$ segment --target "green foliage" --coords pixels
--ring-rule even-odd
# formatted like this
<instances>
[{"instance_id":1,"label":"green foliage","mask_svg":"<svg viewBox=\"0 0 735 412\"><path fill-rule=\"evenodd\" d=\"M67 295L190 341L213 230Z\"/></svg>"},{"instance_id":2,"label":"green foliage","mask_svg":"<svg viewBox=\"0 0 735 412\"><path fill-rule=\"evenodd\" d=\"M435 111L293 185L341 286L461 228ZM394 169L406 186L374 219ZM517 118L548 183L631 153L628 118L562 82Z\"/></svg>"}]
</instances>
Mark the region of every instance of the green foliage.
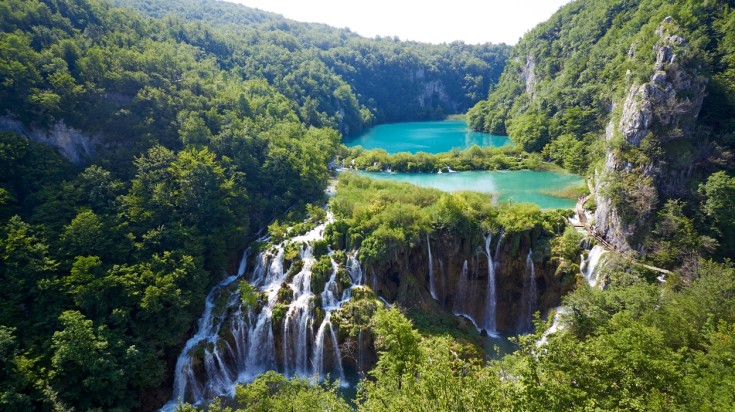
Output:
<instances>
[{"instance_id":1,"label":"green foliage","mask_svg":"<svg viewBox=\"0 0 735 412\"><path fill-rule=\"evenodd\" d=\"M697 232L692 221L685 216L682 202L669 200L658 213L658 218L653 232L656 236L650 254L650 258L657 266L671 268L678 267L689 276L693 275L696 271L700 254L704 248L703 240Z\"/></svg>"},{"instance_id":2,"label":"green foliage","mask_svg":"<svg viewBox=\"0 0 735 412\"><path fill-rule=\"evenodd\" d=\"M259 412L288 412L296 410L304 411L345 412L352 410L349 406L339 395L339 382L311 385L308 380L301 378L289 379L273 371L269 371L263 374L249 384L237 387L235 397L240 406L236 411Z\"/></svg>"},{"instance_id":3,"label":"green foliage","mask_svg":"<svg viewBox=\"0 0 735 412\"><path fill-rule=\"evenodd\" d=\"M315 293L321 293L324 289L326 283L333 273L333 268L331 258L326 254L316 259L319 259L311 266L311 291Z\"/></svg>"},{"instance_id":4,"label":"green foliage","mask_svg":"<svg viewBox=\"0 0 735 412\"><path fill-rule=\"evenodd\" d=\"M485 368L476 358L469 356L464 347L448 337L439 337L421 340L409 321L396 309L378 311L375 317L375 329L380 356L378 363L371 373L375 380L366 380L362 382L359 393L359 411L372 411L437 410L444 411L455 410L476 411L493 410L510 407L510 401L503 393L500 376L495 368Z\"/></svg>"},{"instance_id":5,"label":"green foliage","mask_svg":"<svg viewBox=\"0 0 735 412\"><path fill-rule=\"evenodd\" d=\"M543 113L529 113L520 115L513 119L507 129L509 135L517 145L526 151L539 151L549 142L548 129L548 119Z\"/></svg>"},{"instance_id":6,"label":"green foliage","mask_svg":"<svg viewBox=\"0 0 735 412\"><path fill-rule=\"evenodd\" d=\"M55 387L59 389L62 399L83 409L89 409L93 407L111 407L118 404L123 399L125 387L118 384L123 378L124 372L112 352L117 348L111 347L108 331L104 327L94 328L92 321L85 318L79 311L66 311L61 314L59 321L62 329L54 333L52 340L52 370L50 378Z\"/></svg>"},{"instance_id":7,"label":"green foliage","mask_svg":"<svg viewBox=\"0 0 735 412\"><path fill-rule=\"evenodd\" d=\"M380 354L380 358L372 374L379 380L383 377L393 380L398 389L400 389L402 381L412 374L420 361L421 353L419 349L420 337L417 331L413 329L412 324L396 308L378 311L375 315L373 330L376 336L376 348Z\"/></svg>"},{"instance_id":8,"label":"green foliage","mask_svg":"<svg viewBox=\"0 0 735 412\"><path fill-rule=\"evenodd\" d=\"M712 228L714 233L720 242L720 253L724 256L732 256L732 251L735 250L735 244L733 238L735 234L735 178L729 177L726 173L721 171L710 175L706 182L700 186L699 192L704 198L704 202L702 206L702 211L705 215L712 223Z\"/></svg>"},{"instance_id":9,"label":"green foliage","mask_svg":"<svg viewBox=\"0 0 735 412\"><path fill-rule=\"evenodd\" d=\"M248 308L253 308L258 302L259 294L257 290L253 285L246 281L242 281L239 283L238 290L239 290L242 303Z\"/></svg>"},{"instance_id":10,"label":"green foliage","mask_svg":"<svg viewBox=\"0 0 735 412\"><path fill-rule=\"evenodd\" d=\"M510 203L501 204L498 210L497 221L499 225L505 229L507 233L518 233L530 230L536 226L542 224L540 209L537 205L529 203L520 203L516 204Z\"/></svg>"},{"instance_id":11,"label":"green foliage","mask_svg":"<svg viewBox=\"0 0 735 412\"><path fill-rule=\"evenodd\" d=\"M551 240L552 248L552 255L558 262L556 273L557 276L574 276L579 270L579 261L582 250L581 244L584 236L571 226L567 226L562 235Z\"/></svg>"},{"instance_id":12,"label":"green foliage","mask_svg":"<svg viewBox=\"0 0 735 412\"><path fill-rule=\"evenodd\" d=\"M328 248L328 242L323 239L319 239L312 242L312 253L315 258L319 259L327 255L329 251Z\"/></svg>"},{"instance_id":13,"label":"green foliage","mask_svg":"<svg viewBox=\"0 0 735 412\"><path fill-rule=\"evenodd\" d=\"M456 171L479 170L510 170L533 169L552 169L557 167L553 164L545 162L535 154L526 152L518 146L507 145L502 147L481 147L475 146L461 151L456 149L445 153L429 154L421 152L414 154L405 152L390 154L381 149L365 150L358 146L351 148L341 147L338 153L338 160L344 167L370 171L382 171L389 168L395 172L422 172L431 173L449 168Z\"/></svg>"},{"instance_id":14,"label":"green foliage","mask_svg":"<svg viewBox=\"0 0 735 412\"><path fill-rule=\"evenodd\" d=\"M3 410L10 411L22 411L32 409L32 399L28 392L34 391L30 387L33 377L29 375L29 368L32 364L20 353L13 329L4 326L0 326L0 383L0 406Z\"/></svg>"}]
</instances>

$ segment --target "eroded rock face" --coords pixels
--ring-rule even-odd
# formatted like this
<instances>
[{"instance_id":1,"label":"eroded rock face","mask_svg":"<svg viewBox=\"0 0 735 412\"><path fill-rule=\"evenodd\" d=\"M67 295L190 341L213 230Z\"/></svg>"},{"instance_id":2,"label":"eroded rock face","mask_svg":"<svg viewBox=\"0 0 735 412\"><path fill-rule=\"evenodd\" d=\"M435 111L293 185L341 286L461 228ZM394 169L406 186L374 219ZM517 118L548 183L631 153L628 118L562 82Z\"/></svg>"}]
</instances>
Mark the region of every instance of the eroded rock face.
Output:
<instances>
[{"instance_id":1,"label":"eroded rock face","mask_svg":"<svg viewBox=\"0 0 735 412\"><path fill-rule=\"evenodd\" d=\"M96 147L100 145L101 139L97 136L92 136L70 127L62 120L54 124L49 129L34 128L27 128L18 120L8 117L0 117L0 131L12 131L27 137L31 140L57 148L60 154L73 163L82 163L87 159L94 157L96 153Z\"/></svg>"},{"instance_id":2,"label":"eroded rock face","mask_svg":"<svg viewBox=\"0 0 735 412\"><path fill-rule=\"evenodd\" d=\"M433 278L437 301L450 313L463 313L472 318L482 330L486 323L488 275L488 261L482 237L460 238L439 232L432 235L431 240ZM489 249L495 272L496 299L495 322L497 333L526 332L518 326L524 324L524 279L529 273L527 257L534 246L541 247L538 234L530 232L521 234L493 234ZM425 240L414 248L409 257L400 257L394 262L379 267L363 269L368 273L368 285L373 285L378 293L389 301L397 301L402 305L420 304L421 300L432 299L427 293L418 295L419 290L430 291L428 248ZM561 278L555 276L556 265L541 253L534 253L533 258L535 281L537 292L531 307L544 314L548 309L559 305L560 299L564 292ZM400 287L407 272L416 278L419 287L409 287L410 296L402 295L407 292ZM377 276L372 275L373 269Z\"/></svg>"},{"instance_id":3,"label":"eroded rock face","mask_svg":"<svg viewBox=\"0 0 735 412\"><path fill-rule=\"evenodd\" d=\"M675 34L676 25L671 17L667 17L655 32L659 39L654 48L655 60L649 81L642 84L632 84L624 101L619 121L611 120L606 131L606 139L611 142L619 133L629 147L638 148L647 137L658 146L674 140L689 138L703 101L706 79L699 75L697 69L693 63L683 61L679 56L688 47L685 38ZM661 194L661 187L667 184L662 180L671 175L680 175L679 171L672 170L665 158L652 159L647 165L626 158L618 148L607 153L605 166L595 174L595 183L597 206L595 221L598 232L620 251L629 251L640 248L632 237L649 223ZM635 173L635 177L625 181L619 200L613 200L609 193L611 185L624 183L617 180ZM626 202L634 204L632 216L625 217L621 207ZM635 48L633 44L629 57L634 58Z\"/></svg>"},{"instance_id":4,"label":"eroded rock face","mask_svg":"<svg viewBox=\"0 0 735 412\"><path fill-rule=\"evenodd\" d=\"M532 55L530 53L526 59L526 64L523 69L522 76L524 80L526 88L526 93L533 99L535 89L536 85L535 66Z\"/></svg>"}]
</instances>

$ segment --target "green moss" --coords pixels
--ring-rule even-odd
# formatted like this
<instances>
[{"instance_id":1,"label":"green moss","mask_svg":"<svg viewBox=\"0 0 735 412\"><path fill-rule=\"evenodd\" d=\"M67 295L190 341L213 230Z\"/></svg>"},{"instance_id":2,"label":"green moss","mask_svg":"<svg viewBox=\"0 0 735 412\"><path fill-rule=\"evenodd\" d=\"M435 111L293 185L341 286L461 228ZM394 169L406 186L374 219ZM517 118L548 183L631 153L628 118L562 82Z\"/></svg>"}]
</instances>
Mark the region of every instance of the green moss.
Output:
<instances>
[{"instance_id":1,"label":"green moss","mask_svg":"<svg viewBox=\"0 0 735 412\"><path fill-rule=\"evenodd\" d=\"M286 278L288 282L292 281L294 276L300 272L303 268L304 264L303 260L299 258L299 259L294 261L287 271Z\"/></svg>"},{"instance_id":2,"label":"green moss","mask_svg":"<svg viewBox=\"0 0 735 412\"><path fill-rule=\"evenodd\" d=\"M273 309L272 314L272 318L273 322L277 323L277 324L283 321L290 307L286 304L280 303L276 303Z\"/></svg>"},{"instance_id":3,"label":"green moss","mask_svg":"<svg viewBox=\"0 0 735 412\"><path fill-rule=\"evenodd\" d=\"M284 282L281 286L278 292L278 301L281 303L289 304L293 299L294 293L290 286L286 283Z\"/></svg>"},{"instance_id":4,"label":"green moss","mask_svg":"<svg viewBox=\"0 0 735 412\"><path fill-rule=\"evenodd\" d=\"M311 292L318 293L323 291L326 283L331 276L333 269L329 255L323 255L319 260L312 265L311 286Z\"/></svg>"}]
</instances>

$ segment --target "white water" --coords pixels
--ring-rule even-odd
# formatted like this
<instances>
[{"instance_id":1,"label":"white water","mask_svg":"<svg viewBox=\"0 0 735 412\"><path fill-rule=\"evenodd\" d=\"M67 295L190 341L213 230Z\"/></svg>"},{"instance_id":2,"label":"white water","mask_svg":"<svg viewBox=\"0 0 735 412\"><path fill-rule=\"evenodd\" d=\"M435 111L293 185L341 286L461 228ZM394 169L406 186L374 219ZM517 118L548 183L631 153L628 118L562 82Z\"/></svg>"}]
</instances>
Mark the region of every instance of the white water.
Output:
<instances>
[{"instance_id":1,"label":"white water","mask_svg":"<svg viewBox=\"0 0 735 412\"><path fill-rule=\"evenodd\" d=\"M492 239L492 234L490 233L485 238L485 253L487 258L488 270L488 278L486 292L486 307L484 328L488 335L497 335L496 324L496 308L497 300L496 291L495 268L490 250L490 246Z\"/></svg>"},{"instance_id":2,"label":"white water","mask_svg":"<svg viewBox=\"0 0 735 412\"><path fill-rule=\"evenodd\" d=\"M179 400L199 404L220 395L232 396L236 384L248 382L267 370L276 370L286 375L322 379L328 373L345 384L344 374L336 327L330 320L332 312L339 309L351 296L351 289L360 285L364 281L356 251L348 254L345 267L353 283L340 294L337 276L339 265L332 258L332 272L322 291L311 291L312 268L315 262L309 242L322 238L326 222L304 235L289 240L301 247L302 268L289 282L284 267L284 253L287 241L258 254L253 272L245 275L246 261L244 256L237 274L226 278L212 289L206 299L204 312L198 323L197 332L188 340L177 361L174 380L173 399L161 409L167 411L175 409ZM262 302L251 309L242 304L240 294L233 284L244 274L264 297ZM278 304L281 287L290 287L293 296L281 321L277 322L274 318L275 312L284 306ZM315 324L315 299L321 297L324 318L321 324ZM274 328L282 327L280 340L276 339ZM228 325L231 336L222 327Z\"/></svg>"},{"instance_id":3,"label":"white water","mask_svg":"<svg viewBox=\"0 0 735 412\"><path fill-rule=\"evenodd\" d=\"M501 227L501 229L498 236L498 241L496 247L494 258L495 271L496 269L496 272L500 264L500 251L502 242L504 238L505 233L505 229Z\"/></svg>"},{"instance_id":4,"label":"white water","mask_svg":"<svg viewBox=\"0 0 735 412\"><path fill-rule=\"evenodd\" d=\"M589 285L594 288L599 286L599 271L600 267L603 262L602 258L607 252L602 246L596 245L589 250L587 260L582 254L580 265L580 272L586 279ZM556 308L556 313L550 327L542 334L541 339L537 341L536 346L540 347L546 344L549 336L557 332L566 326L562 322L562 318L571 310L567 307L562 306ZM589 247L589 239L585 239L583 245L584 249Z\"/></svg>"},{"instance_id":5,"label":"white water","mask_svg":"<svg viewBox=\"0 0 735 412\"><path fill-rule=\"evenodd\" d=\"M194 398L201 397L205 388L197 382L193 374L192 359L189 354L193 348L203 343L211 343L215 341L222 325L223 317L214 315L213 310L216 300L220 295L220 291L229 286L243 275L247 262L248 249L243 254L237 273L224 279L212 288L206 298L204 311L197 324L197 331L186 343L176 362L174 379L173 396L172 401L164 406L163 410L174 410L179 399L183 399L186 393L191 393ZM215 346L213 352L207 351L205 355L205 367L208 371L212 369L219 369L220 378L212 382L213 386L220 388L226 384L223 380L231 374L223 368L218 348Z\"/></svg>"},{"instance_id":6,"label":"white water","mask_svg":"<svg viewBox=\"0 0 735 412\"><path fill-rule=\"evenodd\" d=\"M565 307L558 307L554 309L556 312L553 319L552 324L542 335L540 340L536 342L536 346L540 347L544 345L548 342L548 338L553 334L564 328L565 325L562 323L562 319L565 314L570 310Z\"/></svg>"},{"instance_id":7,"label":"white water","mask_svg":"<svg viewBox=\"0 0 735 412\"><path fill-rule=\"evenodd\" d=\"M518 327L518 331L522 333L531 331L533 328L533 314L536 310L537 302L537 289L535 271L535 266L532 260L532 250L529 250L526 261L523 294L521 304L522 306L521 315Z\"/></svg>"},{"instance_id":8,"label":"white water","mask_svg":"<svg viewBox=\"0 0 735 412\"><path fill-rule=\"evenodd\" d=\"M598 287L599 281L599 264L602 258L607 252L602 246L596 245L589 251L587 260L585 262L584 258L579 268L587 280L590 287Z\"/></svg>"},{"instance_id":9,"label":"white water","mask_svg":"<svg viewBox=\"0 0 735 412\"><path fill-rule=\"evenodd\" d=\"M468 268L468 261L464 260L457 292L455 296L452 312L455 316L460 316L466 318L472 323L479 333L483 329L479 327L475 319L468 313L472 308L468 308L468 303L475 301L474 297L477 289L471 284L470 274Z\"/></svg>"},{"instance_id":10,"label":"white water","mask_svg":"<svg viewBox=\"0 0 735 412\"><path fill-rule=\"evenodd\" d=\"M437 294L435 290L434 280L433 261L430 242L428 232L426 236L427 243L428 255L429 287L431 296L433 299L438 301Z\"/></svg>"}]
</instances>

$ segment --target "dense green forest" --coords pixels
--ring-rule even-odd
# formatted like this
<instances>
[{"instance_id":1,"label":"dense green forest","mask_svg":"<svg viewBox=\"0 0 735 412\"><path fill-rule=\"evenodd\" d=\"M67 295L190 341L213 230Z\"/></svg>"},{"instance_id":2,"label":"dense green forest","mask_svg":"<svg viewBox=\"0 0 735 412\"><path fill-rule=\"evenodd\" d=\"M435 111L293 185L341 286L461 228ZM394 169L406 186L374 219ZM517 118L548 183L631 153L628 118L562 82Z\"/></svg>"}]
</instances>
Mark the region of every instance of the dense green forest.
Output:
<instances>
[{"instance_id":1,"label":"dense green forest","mask_svg":"<svg viewBox=\"0 0 735 412\"><path fill-rule=\"evenodd\" d=\"M437 45L400 41L396 38L365 39L346 29L336 29L323 25L298 23L276 15L245 8L223 1L165 0L115 0L116 4L133 7L151 16L173 20L172 25L182 25L188 22L198 21L220 29L228 40L228 49L213 52L240 66L242 75L264 77L280 91L310 112L304 119L308 122L314 121L314 109L322 116L335 117L334 108L344 108L348 128L339 128L347 134L358 132L363 124L439 118L452 113L462 113L487 95L487 91L498 81L511 48L503 44L470 45L459 42ZM347 93L356 98L361 109L362 123L357 113L352 113L343 102L334 107L324 106L334 101L330 93L339 99ZM351 89L340 88L346 83Z\"/></svg>"},{"instance_id":2,"label":"dense green forest","mask_svg":"<svg viewBox=\"0 0 735 412\"><path fill-rule=\"evenodd\" d=\"M722 0L574 0L524 36L518 45L423 44L391 38L365 39L345 29L295 22L273 14L212 0L0 0L0 342L0 410L154 410L171 399L175 363L214 285L234 272L246 246L265 249L314 228L327 217L321 205L328 203L332 221L311 247L320 251L311 283L323 289L331 271L345 277L347 254L359 250L359 264L376 280L374 290L365 285L332 316L340 337L369 330L374 357L354 396L345 398L338 384L266 373L236 389L234 400L215 399L212 410L282 411L301 410L530 410L735 410L735 163L735 2ZM566 224L571 211L541 212L536 205L499 203L477 193L447 194L343 173L330 201L324 195L334 161L364 169L387 166L399 171L541 168L546 160L589 178L590 193L585 205L594 216L598 236L618 250L604 261L603 288L590 287L579 268L589 253L581 234ZM445 260L448 279L458 279L462 261L489 278L492 252L507 259L499 303L519 313L525 267L536 267L544 310L560 305L544 322L536 312L534 332L513 338L514 353L489 360L474 327L448 310L448 296L435 297L424 253L432 254ZM340 145L340 138L378 123L439 118L468 110L468 125L478 130L509 134L515 146L412 155L350 149ZM243 280L236 286L244 305L263 306L263 297ZM281 321L293 296L286 290L276 305ZM301 263L301 245L290 245L291 272ZM555 321L562 325L554 335L544 333ZM667 271L661 277L639 262Z\"/></svg>"}]
</instances>

